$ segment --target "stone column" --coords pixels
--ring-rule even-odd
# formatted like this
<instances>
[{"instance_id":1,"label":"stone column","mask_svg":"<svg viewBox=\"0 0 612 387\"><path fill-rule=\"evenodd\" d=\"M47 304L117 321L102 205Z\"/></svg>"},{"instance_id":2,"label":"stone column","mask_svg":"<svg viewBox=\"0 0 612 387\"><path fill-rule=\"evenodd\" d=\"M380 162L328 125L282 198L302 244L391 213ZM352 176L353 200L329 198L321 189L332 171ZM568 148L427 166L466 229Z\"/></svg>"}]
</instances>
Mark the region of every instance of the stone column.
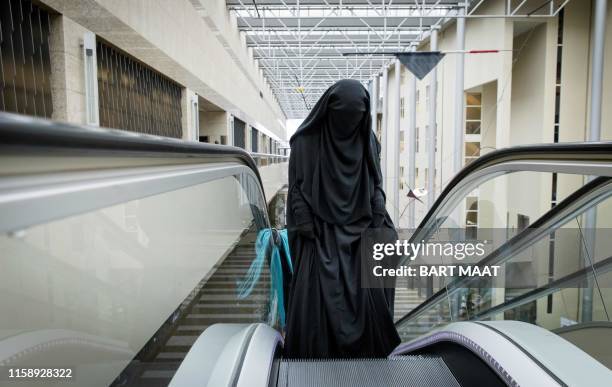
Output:
<instances>
[{"instance_id":1,"label":"stone column","mask_svg":"<svg viewBox=\"0 0 612 387\"><path fill-rule=\"evenodd\" d=\"M77 124L87 124L87 119L86 111L85 68L83 49L83 41L85 34L91 32L72 20L62 15L53 15L51 19L50 37L49 41L51 65L51 88L53 108L52 119Z\"/></svg>"},{"instance_id":2,"label":"stone column","mask_svg":"<svg viewBox=\"0 0 612 387\"><path fill-rule=\"evenodd\" d=\"M191 90L187 88L183 88L181 98L181 112L182 116L181 120L182 128L182 139L190 141L198 141L199 131L199 113L198 96Z\"/></svg>"}]
</instances>

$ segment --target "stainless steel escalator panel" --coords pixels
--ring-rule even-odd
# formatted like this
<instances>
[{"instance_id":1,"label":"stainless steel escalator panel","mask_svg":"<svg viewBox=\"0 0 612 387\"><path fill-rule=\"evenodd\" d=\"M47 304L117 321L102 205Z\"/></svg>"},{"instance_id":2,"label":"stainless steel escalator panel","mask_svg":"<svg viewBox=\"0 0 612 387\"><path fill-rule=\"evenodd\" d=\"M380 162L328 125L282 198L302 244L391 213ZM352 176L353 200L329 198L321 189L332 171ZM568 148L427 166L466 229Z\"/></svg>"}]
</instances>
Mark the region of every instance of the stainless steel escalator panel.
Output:
<instances>
[{"instance_id":1,"label":"stainless steel escalator panel","mask_svg":"<svg viewBox=\"0 0 612 387\"><path fill-rule=\"evenodd\" d=\"M479 357L509 385L532 386L594 386L607 385L612 379L612 372L577 347L551 332L531 324L515 321L491 321L482 323L474 322L461 322L453 323L406 343L401 344L393 353L397 355L414 353L440 342L452 342L468 349Z\"/></svg>"},{"instance_id":2,"label":"stainless steel escalator panel","mask_svg":"<svg viewBox=\"0 0 612 387\"><path fill-rule=\"evenodd\" d=\"M256 324L249 346L245 354L242 369L236 387L267 386L275 370L275 358L282 346L283 339L278 331L265 324Z\"/></svg>"},{"instance_id":3,"label":"stainless steel escalator panel","mask_svg":"<svg viewBox=\"0 0 612 387\"><path fill-rule=\"evenodd\" d=\"M197 340L191 348L188 354L182 362L169 385L173 387L182 387L206 385L213 386L228 386L235 385L242 368L246 352L250 341L256 328L256 324L216 324L207 329Z\"/></svg>"},{"instance_id":4,"label":"stainless steel escalator panel","mask_svg":"<svg viewBox=\"0 0 612 387\"><path fill-rule=\"evenodd\" d=\"M545 369L557 378L560 383L570 386L598 386L609 385L612 381L612 371L594 359L588 354L556 334L538 326L517 321L485 321L478 324L498 333L526 354L535 362L539 364L541 368Z\"/></svg>"},{"instance_id":5,"label":"stainless steel escalator panel","mask_svg":"<svg viewBox=\"0 0 612 387\"><path fill-rule=\"evenodd\" d=\"M316 360L283 360L280 365L277 386L282 387L312 387L321 386L330 387L351 386L376 387L381 386L392 387L409 386L432 387L444 386L448 387L459 386L457 381L442 359L438 357L412 356L384 359L338 359Z\"/></svg>"}]
</instances>

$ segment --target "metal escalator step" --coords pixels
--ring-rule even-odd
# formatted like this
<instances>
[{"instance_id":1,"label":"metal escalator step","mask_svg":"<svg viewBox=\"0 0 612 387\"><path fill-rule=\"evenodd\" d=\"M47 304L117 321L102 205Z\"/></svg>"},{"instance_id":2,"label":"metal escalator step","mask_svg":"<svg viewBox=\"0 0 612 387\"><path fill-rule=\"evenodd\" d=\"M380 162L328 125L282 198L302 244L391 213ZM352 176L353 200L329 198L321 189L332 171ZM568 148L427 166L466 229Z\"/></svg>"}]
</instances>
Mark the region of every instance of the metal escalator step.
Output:
<instances>
[{"instance_id":1,"label":"metal escalator step","mask_svg":"<svg viewBox=\"0 0 612 387\"><path fill-rule=\"evenodd\" d=\"M173 361L171 360L181 361L185 358L186 354L185 352L162 352L157 355L156 360L165 361Z\"/></svg>"},{"instance_id":2,"label":"metal escalator step","mask_svg":"<svg viewBox=\"0 0 612 387\"><path fill-rule=\"evenodd\" d=\"M262 307L256 304L250 305L234 305L230 304L226 305L218 304L203 304L201 305L197 305L192 308L192 313L204 314L209 313L219 314L220 313L255 313L259 311Z\"/></svg>"},{"instance_id":3,"label":"metal escalator step","mask_svg":"<svg viewBox=\"0 0 612 387\"><path fill-rule=\"evenodd\" d=\"M231 281L235 284L237 281L242 280L246 272L238 273L225 273L219 270L211 277L216 281ZM266 281L270 281L270 274L265 272L260 274L260 279Z\"/></svg>"},{"instance_id":4,"label":"metal escalator step","mask_svg":"<svg viewBox=\"0 0 612 387\"><path fill-rule=\"evenodd\" d=\"M186 322L192 325L211 325L217 323L247 323L261 321L264 316L260 314L219 314L215 315L207 314L191 314L187 316Z\"/></svg>"},{"instance_id":5,"label":"metal escalator step","mask_svg":"<svg viewBox=\"0 0 612 387\"><path fill-rule=\"evenodd\" d=\"M177 327L177 331L179 335L182 331L198 331L202 332L209 327L209 325L193 324L185 324Z\"/></svg>"},{"instance_id":6,"label":"metal escalator step","mask_svg":"<svg viewBox=\"0 0 612 387\"><path fill-rule=\"evenodd\" d=\"M207 294L200 297L200 302L205 303L213 301L217 302L221 301L225 301L236 302L237 298L235 294ZM255 294L248 297L244 300L242 300L246 302L251 301L262 301L264 302L268 300L268 296L259 294Z\"/></svg>"},{"instance_id":7,"label":"metal escalator step","mask_svg":"<svg viewBox=\"0 0 612 387\"><path fill-rule=\"evenodd\" d=\"M243 269L238 269L228 268L224 266L221 266L216 270L215 275L226 276L230 275L236 278L242 278L247 272L247 270ZM264 270L262 270L262 276L268 276L269 278L269 273Z\"/></svg>"},{"instance_id":8,"label":"metal escalator step","mask_svg":"<svg viewBox=\"0 0 612 387\"><path fill-rule=\"evenodd\" d=\"M442 359L437 357L406 356L386 359L346 359L304 360L284 360L280 363L277 386L282 387L321 386L338 387L343 386L384 387L407 386L432 387L458 387L459 384Z\"/></svg>"},{"instance_id":9,"label":"metal escalator step","mask_svg":"<svg viewBox=\"0 0 612 387\"><path fill-rule=\"evenodd\" d=\"M235 289L239 286L238 281L234 281L233 283L225 281L214 281L206 284L201 288L203 291L213 289ZM261 288L265 288L270 286L270 280L262 279L254 284L254 287Z\"/></svg>"},{"instance_id":10,"label":"metal escalator step","mask_svg":"<svg viewBox=\"0 0 612 387\"><path fill-rule=\"evenodd\" d=\"M221 284L214 284L208 285L202 288L202 293L222 293L233 294L238 299L237 292L238 287L229 285ZM270 286L269 284L256 284L252 290L251 294L265 294L269 290Z\"/></svg>"},{"instance_id":11,"label":"metal escalator step","mask_svg":"<svg viewBox=\"0 0 612 387\"><path fill-rule=\"evenodd\" d=\"M176 335L171 336L169 340L167 341L166 346L174 347L178 347L185 346L191 347L197 339L199 337L196 335L187 335L189 336L178 335L174 334Z\"/></svg>"},{"instance_id":12,"label":"metal escalator step","mask_svg":"<svg viewBox=\"0 0 612 387\"><path fill-rule=\"evenodd\" d=\"M148 379L146 378L157 379L171 379L174 374L178 368L181 363L174 361L170 362L159 362L149 363L144 366L141 378Z\"/></svg>"},{"instance_id":13,"label":"metal escalator step","mask_svg":"<svg viewBox=\"0 0 612 387\"><path fill-rule=\"evenodd\" d=\"M207 313L203 314L194 313L187 315L187 319L201 318L220 319L234 318L239 319L252 319L256 320L261 317L259 314L245 313L247 314L239 313L221 313L215 314Z\"/></svg>"}]
</instances>

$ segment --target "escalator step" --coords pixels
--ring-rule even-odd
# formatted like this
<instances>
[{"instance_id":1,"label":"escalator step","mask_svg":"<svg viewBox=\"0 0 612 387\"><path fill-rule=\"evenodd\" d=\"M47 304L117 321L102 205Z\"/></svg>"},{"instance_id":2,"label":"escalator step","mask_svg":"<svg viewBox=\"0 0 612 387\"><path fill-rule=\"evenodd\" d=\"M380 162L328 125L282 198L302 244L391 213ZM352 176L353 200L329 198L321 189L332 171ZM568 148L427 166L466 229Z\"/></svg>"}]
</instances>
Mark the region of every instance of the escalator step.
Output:
<instances>
[{"instance_id":1,"label":"escalator step","mask_svg":"<svg viewBox=\"0 0 612 387\"><path fill-rule=\"evenodd\" d=\"M460 386L442 359L437 357L409 356L385 359L340 359L310 360L284 360L280 363L277 386L281 387L322 386L336 387L345 386L384 386L388 387L403 386L438 387L443 386L447 387Z\"/></svg>"}]
</instances>

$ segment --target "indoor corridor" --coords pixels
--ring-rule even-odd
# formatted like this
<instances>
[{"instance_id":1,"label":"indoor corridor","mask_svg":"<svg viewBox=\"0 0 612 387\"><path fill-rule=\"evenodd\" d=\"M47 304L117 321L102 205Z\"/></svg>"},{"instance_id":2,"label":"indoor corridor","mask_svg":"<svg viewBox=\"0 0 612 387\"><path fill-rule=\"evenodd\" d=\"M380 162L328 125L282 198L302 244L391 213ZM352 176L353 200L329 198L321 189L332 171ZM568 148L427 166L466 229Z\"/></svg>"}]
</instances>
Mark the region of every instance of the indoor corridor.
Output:
<instances>
[{"instance_id":1,"label":"indoor corridor","mask_svg":"<svg viewBox=\"0 0 612 387\"><path fill-rule=\"evenodd\" d=\"M612 109L612 9L606 0L1 0L0 5L0 386L170 387L449 386L612 386ZM289 309L290 290L298 288L302 298ZM290 326L308 332L292 342ZM66 375L42 378L51 369ZM323 347L328 356L311 356ZM387 347L381 356L370 349Z\"/></svg>"}]
</instances>

